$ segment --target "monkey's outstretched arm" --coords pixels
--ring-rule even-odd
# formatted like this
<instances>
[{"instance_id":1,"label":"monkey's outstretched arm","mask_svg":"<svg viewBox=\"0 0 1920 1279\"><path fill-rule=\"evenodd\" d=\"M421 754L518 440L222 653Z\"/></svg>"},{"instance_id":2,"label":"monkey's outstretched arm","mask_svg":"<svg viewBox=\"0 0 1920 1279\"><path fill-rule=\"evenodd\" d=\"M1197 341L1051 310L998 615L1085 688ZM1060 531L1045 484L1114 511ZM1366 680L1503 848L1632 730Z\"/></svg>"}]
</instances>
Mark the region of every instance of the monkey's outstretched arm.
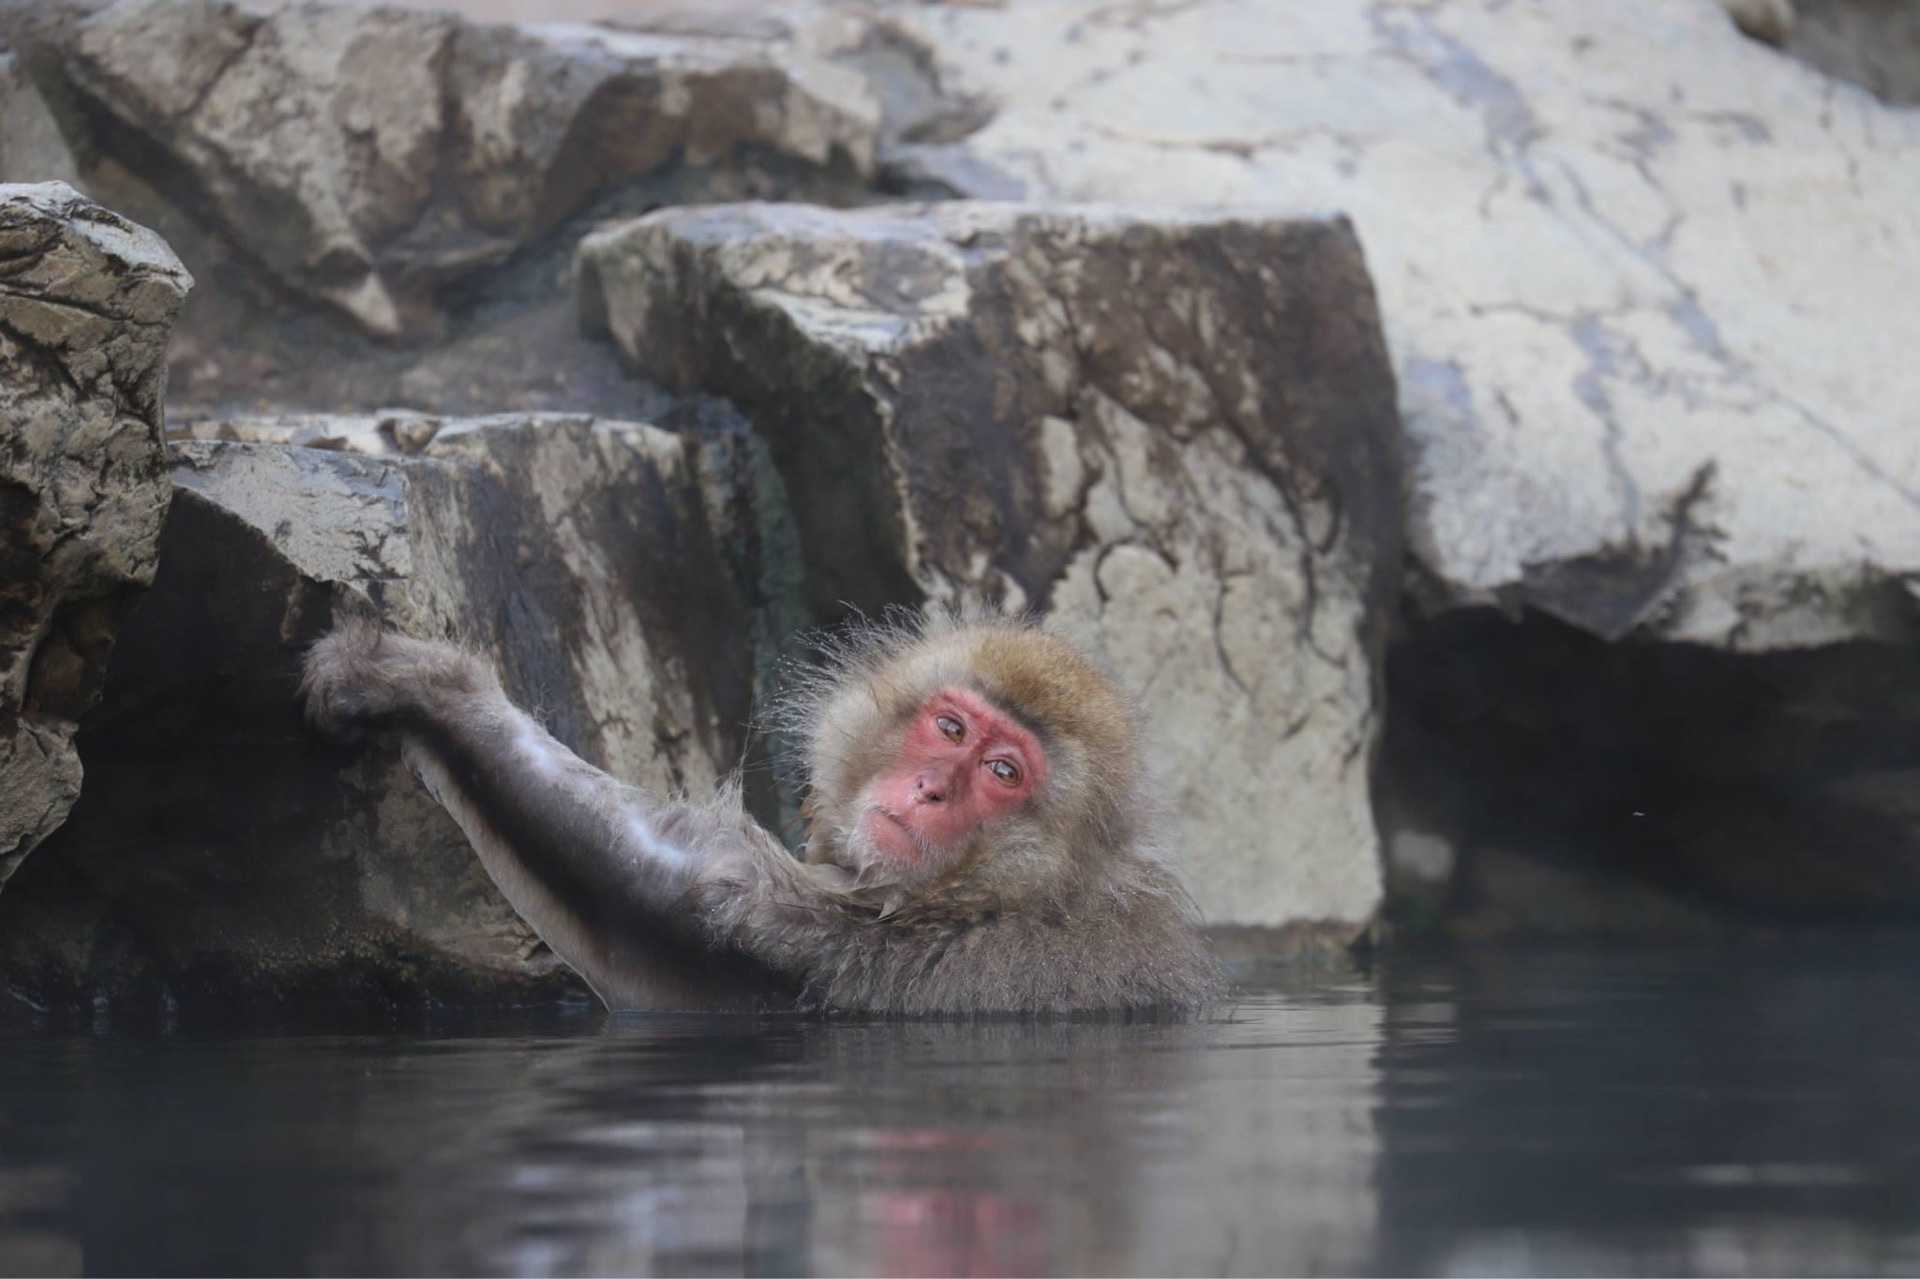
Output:
<instances>
[{"instance_id":1,"label":"monkey's outstretched arm","mask_svg":"<svg viewBox=\"0 0 1920 1279\"><path fill-rule=\"evenodd\" d=\"M318 643L308 658L303 688L309 716L320 729L339 735L363 727L388 726L400 731L408 764L466 833L490 875L516 909L612 1008L680 1003L679 992L662 991L662 938L703 946L714 944L697 892L701 879L721 871L731 883L767 881L766 858L792 859L750 819L718 808L684 803L660 804L579 759L506 698L491 670L462 651L352 623Z\"/></svg>"}]
</instances>

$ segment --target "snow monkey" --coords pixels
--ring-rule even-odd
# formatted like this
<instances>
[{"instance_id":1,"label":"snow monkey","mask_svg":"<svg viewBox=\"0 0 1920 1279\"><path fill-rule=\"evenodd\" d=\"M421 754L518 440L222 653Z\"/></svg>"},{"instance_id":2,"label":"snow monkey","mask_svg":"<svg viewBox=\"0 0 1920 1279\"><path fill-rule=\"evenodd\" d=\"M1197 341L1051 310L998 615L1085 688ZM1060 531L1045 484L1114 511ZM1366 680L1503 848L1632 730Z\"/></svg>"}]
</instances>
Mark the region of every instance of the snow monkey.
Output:
<instances>
[{"instance_id":1,"label":"snow monkey","mask_svg":"<svg viewBox=\"0 0 1920 1279\"><path fill-rule=\"evenodd\" d=\"M713 990L666 984L664 955L705 975L744 971L799 1006L904 1014L1136 1011L1195 1007L1213 991L1217 973L1191 905L1153 834L1133 707L1101 669L1067 639L1026 620L934 617L905 624L870 625L834 642L824 663L800 679L777 715L802 745L807 834L802 862L744 813L736 785L707 800L654 799L581 761L506 699L492 671L468 652L350 622L311 650L302 687L311 721L334 736L369 727L397 730L407 762L465 832L495 883L548 944L614 1009L714 1002Z\"/></svg>"}]
</instances>

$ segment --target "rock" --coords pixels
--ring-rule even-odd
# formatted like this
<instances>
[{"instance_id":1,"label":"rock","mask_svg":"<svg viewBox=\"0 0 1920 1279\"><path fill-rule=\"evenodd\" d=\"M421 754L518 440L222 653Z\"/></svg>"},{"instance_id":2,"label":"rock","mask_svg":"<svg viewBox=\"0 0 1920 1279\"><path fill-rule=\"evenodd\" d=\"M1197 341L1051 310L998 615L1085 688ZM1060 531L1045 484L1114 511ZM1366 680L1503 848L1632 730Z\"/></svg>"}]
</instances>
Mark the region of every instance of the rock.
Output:
<instances>
[{"instance_id":1,"label":"rock","mask_svg":"<svg viewBox=\"0 0 1920 1279\"><path fill-rule=\"evenodd\" d=\"M18 55L0 51L0 184L60 181L74 184L79 180L76 162L50 110L31 81Z\"/></svg>"},{"instance_id":2,"label":"rock","mask_svg":"<svg viewBox=\"0 0 1920 1279\"><path fill-rule=\"evenodd\" d=\"M166 336L192 280L159 237L87 201L65 183L0 186L0 495L0 885L65 818L79 792L82 770L73 743L77 720L99 697L116 634L154 576L156 547L169 498L161 431Z\"/></svg>"},{"instance_id":3,"label":"rock","mask_svg":"<svg viewBox=\"0 0 1920 1279\"><path fill-rule=\"evenodd\" d=\"M1792 0L1719 0L1742 33L1775 47L1784 46L1793 27L1796 16Z\"/></svg>"},{"instance_id":4,"label":"rock","mask_svg":"<svg viewBox=\"0 0 1920 1279\"><path fill-rule=\"evenodd\" d=\"M1920 102L1920 9L1901 0L1797 0L1795 18L1784 39L1785 52L1828 75L1864 87L1889 105L1910 107Z\"/></svg>"},{"instance_id":5,"label":"rock","mask_svg":"<svg viewBox=\"0 0 1920 1279\"><path fill-rule=\"evenodd\" d=\"M261 15L228 0L120 0L94 12L78 0L63 0L69 21L42 20L32 29L37 48L59 66L105 150L208 219L286 289L337 308L370 335L431 335L441 323L435 297L449 282L502 262L602 188L752 150L795 165L871 168L878 111L857 75L760 36L645 34L581 26L483 26L419 9L305 1Z\"/></svg>"},{"instance_id":6,"label":"rock","mask_svg":"<svg viewBox=\"0 0 1920 1279\"><path fill-rule=\"evenodd\" d=\"M392 410L374 414L289 414L260 418L216 418L168 425L169 441L191 440L284 445L378 456L396 456L422 453L448 422L447 418L405 410Z\"/></svg>"},{"instance_id":7,"label":"rock","mask_svg":"<svg viewBox=\"0 0 1920 1279\"><path fill-rule=\"evenodd\" d=\"M1402 466L1391 379L1360 246L1341 220L953 204L841 214L792 205L667 211L600 231L583 242L578 270L583 309L647 373L674 389L726 394L765 436L792 493L815 606L826 613L842 600L871 611L893 602L980 594L1050 611L1092 641L1145 703L1200 905L1213 925L1339 924L1348 939L1378 906L1381 878L1366 777L1379 718L1375 669L1400 572Z\"/></svg>"},{"instance_id":8,"label":"rock","mask_svg":"<svg viewBox=\"0 0 1920 1279\"><path fill-rule=\"evenodd\" d=\"M104 700L81 734L91 778L72 820L0 897L0 974L38 999L332 995L509 999L583 991L488 881L460 832L407 773L394 750L325 747L303 725L294 692L301 653L344 612L375 613L415 634L456 635L499 660L508 689L584 757L651 789L708 789L742 762L755 687L771 668L769 564L760 536L777 519L753 444L738 428L695 434L573 416L389 422L382 455L239 441L323 437L349 446L369 436L359 423L235 422L203 429L234 440L185 440L169 446L176 497L151 598L127 629Z\"/></svg>"},{"instance_id":9,"label":"rock","mask_svg":"<svg viewBox=\"0 0 1920 1279\"><path fill-rule=\"evenodd\" d=\"M1366 244L1399 374L1401 412L1414 447L1412 545L1438 604L1540 608L1604 638L1631 632L1751 652L1905 633L1913 613L1907 583L1920 573L1920 452L1914 451L1912 405L1920 402L1920 197L1920 113L1895 109L1741 36L1713 0L1554 1L1518 8L1495 1L1274 6L1259 0L1128 9L1081 0L989 10L901 6L892 17L936 53L944 84L998 103L993 121L955 145L1034 199L1280 203L1346 210ZM1792 41L1822 27L1821 4L1803 3Z\"/></svg>"}]
</instances>

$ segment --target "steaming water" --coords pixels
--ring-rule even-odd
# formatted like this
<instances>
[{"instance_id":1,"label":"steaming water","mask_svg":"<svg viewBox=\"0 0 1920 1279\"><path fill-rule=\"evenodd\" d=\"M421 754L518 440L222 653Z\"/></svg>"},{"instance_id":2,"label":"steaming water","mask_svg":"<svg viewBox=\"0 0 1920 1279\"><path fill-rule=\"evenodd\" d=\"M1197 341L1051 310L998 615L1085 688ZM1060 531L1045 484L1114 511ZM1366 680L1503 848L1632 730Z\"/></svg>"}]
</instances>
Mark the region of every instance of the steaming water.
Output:
<instances>
[{"instance_id":1,"label":"steaming water","mask_svg":"<svg viewBox=\"0 0 1920 1279\"><path fill-rule=\"evenodd\" d=\"M1616 956L1395 958L1377 972L1303 975L1247 992L1235 1008L1190 1024L906 1024L798 1018L603 1017L593 1013L437 1021L402 1033L332 1034L128 1027L109 1016L86 1031L24 1030L0 1040L0 1273L1241 1273L1920 1272L1920 956L1907 949L1792 947Z\"/></svg>"}]
</instances>

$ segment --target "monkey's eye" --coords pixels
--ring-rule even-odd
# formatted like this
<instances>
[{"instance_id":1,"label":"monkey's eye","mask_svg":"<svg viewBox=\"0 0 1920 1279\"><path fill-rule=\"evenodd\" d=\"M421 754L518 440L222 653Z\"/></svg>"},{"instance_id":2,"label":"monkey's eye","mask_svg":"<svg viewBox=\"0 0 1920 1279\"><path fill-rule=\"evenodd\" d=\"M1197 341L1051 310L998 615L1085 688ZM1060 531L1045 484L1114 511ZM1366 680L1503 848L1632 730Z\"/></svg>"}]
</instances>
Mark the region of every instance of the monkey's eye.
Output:
<instances>
[{"instance_id":1,"label":"monkey's eye","mask_svg":"<svg viewBox=\"0 0 1920 1279\"><path fill-rule=\"evenodd\" d=\"M994 759L987 761L987 766L999 781L1008 786L1018 786L1021 780L1021 773L1018 767L1006 759Z\"/></svg>"},{"instance_id":2,"label":"monkey's eye","mask_svg":"<svg viewBox=\"0 0 1920 1279\"><path fill-rule=\"evenodd\" d=\"M956 719L946 715L939 715L935 717L936 728L951 742L958 743L964 738L964 726Z\"/></svg>"}]
</instances>

